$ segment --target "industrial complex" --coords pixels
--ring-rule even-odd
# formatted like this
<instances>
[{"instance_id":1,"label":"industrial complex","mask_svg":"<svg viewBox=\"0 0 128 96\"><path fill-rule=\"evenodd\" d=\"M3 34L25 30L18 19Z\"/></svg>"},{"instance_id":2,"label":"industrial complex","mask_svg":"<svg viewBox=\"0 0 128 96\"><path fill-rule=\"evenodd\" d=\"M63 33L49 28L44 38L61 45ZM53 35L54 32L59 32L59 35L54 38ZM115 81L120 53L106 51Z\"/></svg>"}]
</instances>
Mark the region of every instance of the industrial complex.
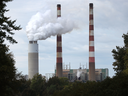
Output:
<instances>
[{"instance_id":1,"label":"industrial complex","mask_svg":"<svg viewBox=\"0 0 128 96\"><path fill-rule=\"evenodd\" d=\"M89 81L89 69L83 69L79 68L81 69L64 69L63 72L63 77L67 77L71 82L73 82L77 80L84 82ZM102 81L107 77L109 73L108 74L108 69L106 68L104 69L95 69L95 78L94 76L95 80L96 81ZM55 72L56 74L56 69Z\"/></svg>"},{"instance_id":2,"label":"industrial complex","mask_svg":"<svg viewBox=\"0 0 128 96\"><path fill-rule=\"evenodd\" d=\"M74 69L70 68L70 65L65 65L64 63L63 68L63 72L62 70L63 76L64 77L68 78L70 82L73 82L77 80L78 81L80 81L85 82L90 81L89 78L89 70L90 69L86 68L80 66L78 69ZM104 80L105 79L109 76L109 72L108 68L98 68L100 69L95 69L95 78L94 76L96 82L97 81L98 82L99 80L99 82ZM55 68L55 73L47 73L45 74L46 78L47 81L48 79L53 77L56 76L56 70Z\"/></svg>"},{"instance_id":3,"label":"industrial complex","mask_svg":"<svg viewBox=\"0 0 128 96\"><path fill-rule=\"evenodd\" d=\"M55 73L47 74L46 73L46 78L49 78L53 76L64 77L66 77L72 82L76 80L79 80L85 82L89 80L90 81L100 81L104 80L107 76L109 76L108 68L102 69L104 68L99 69L95 69L95 54L94 37L94 29L93 12L93 3L90 3L89 6L89 63L88 63L89 65L89 69L85 68L81 68L81 67L77 69L63 68L63 64L62 49L62 35L60 34L57 35L57 39L56 52L56 64ZM39 72L38 67L38 46L37 41L29 41L28 48L28 78L30 79L34 78L32 77ZM61 5L59 4L57 4L57 18L60 17L61 17Z\"/></svg>"}]
</instances>

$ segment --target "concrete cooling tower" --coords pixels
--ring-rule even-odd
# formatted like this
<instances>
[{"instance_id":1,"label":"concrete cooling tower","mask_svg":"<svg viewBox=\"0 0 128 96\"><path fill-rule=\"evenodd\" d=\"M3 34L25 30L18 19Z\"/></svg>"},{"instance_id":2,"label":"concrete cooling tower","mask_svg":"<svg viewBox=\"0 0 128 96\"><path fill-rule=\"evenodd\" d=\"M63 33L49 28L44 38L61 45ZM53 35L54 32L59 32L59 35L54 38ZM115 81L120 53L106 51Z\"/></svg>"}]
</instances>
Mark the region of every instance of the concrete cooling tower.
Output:
<instances>
[{"instance_id":1,"label":"concrete cooling tower","mask_svg":"<svg viewBox=\"0 0 128 96\"><path fill-rule=\"evenodd\" d=\"M37 41L29 41L28 48L28 71L29 79L32 79L34 75L38 73L38 46Z\"/></svg>"}]
</instances>

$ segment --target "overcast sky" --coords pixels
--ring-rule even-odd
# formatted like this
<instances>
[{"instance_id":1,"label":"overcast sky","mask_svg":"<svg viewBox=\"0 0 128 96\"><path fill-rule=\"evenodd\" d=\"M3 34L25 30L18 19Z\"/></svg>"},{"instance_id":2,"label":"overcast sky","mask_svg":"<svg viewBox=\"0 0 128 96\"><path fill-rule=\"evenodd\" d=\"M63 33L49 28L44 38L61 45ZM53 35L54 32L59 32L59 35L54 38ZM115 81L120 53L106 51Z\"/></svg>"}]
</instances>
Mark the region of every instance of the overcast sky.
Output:
<instances>
[{"instance_id":1,"label":"overcast sky","mask_svg":"<svg viewBox=\"0 0 128 96\"><path fill-rule=\"evenodd\" d=\"M14 36L13 36L18 42L18 44L10 45L10 49L13 53L15 58L16 63L16 67L18 71L23 73L24 74L28 74L28 41L29 41L26 34L26 27L31 17L37 13L38 12L45 12L45 11L50 9L54 14L56 17L56 11L57 7L56 7L58 3L61 4L61 14L62 18L65 17L71 18L77 25L79 29L74 29L72 32L62 35L62 39L63 61L66 65L70 63L72 69L78 69L80 66L80 64L85 66L83 67L86 68L86 63L88 69L89 47L89 3L93 3L94 7L94 18L95 50L95 67L98 68L108 68L109 70L109 76L111 77L113 76L115 72L114 72L112 64L114 61L112 54L112 49L115 49L116 46L122 46L124 45L123 41L122 36L124 33L126 34L128 30L128 11L127 13L128 5L128 1L126 0L13 0L13 1L7 4L7 9L11 10L5 15L10 16L12 17L10 18L14 20L16 19L17 20L16 24L21 25L22 29L23 30L17 31L16 31ZM39 47L39 73L44 75L46 73L54 73L54 71L56 63L56 36L52 37L45 39L47 40L42 40L38 41Z\"/></svg>"}]
</instances>

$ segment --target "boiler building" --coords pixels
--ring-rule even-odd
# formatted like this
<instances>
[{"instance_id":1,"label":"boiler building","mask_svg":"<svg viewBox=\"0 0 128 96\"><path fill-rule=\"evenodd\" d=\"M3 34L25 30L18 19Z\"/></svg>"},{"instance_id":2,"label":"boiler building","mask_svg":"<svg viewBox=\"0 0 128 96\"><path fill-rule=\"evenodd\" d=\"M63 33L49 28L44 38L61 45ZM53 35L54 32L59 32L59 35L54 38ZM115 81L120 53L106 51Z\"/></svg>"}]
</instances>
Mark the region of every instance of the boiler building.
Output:
<instances>
[{"instance_id":1,"label":"boiler building","mask_svg":"<svg viewBox=\"0 0 128 96\"><path fill-rule=\"evenodd\" d=\"M89 81L89 69L84 69L78 68L80 69L63 69L63 77L66 77L72 82L76 81L74 80L79 80L84 82ZM109 77L109 72L108 68L103 68L99 69L95 69L95 80L98 81L102 81L107 78L108 75ZM56 74L56 69L55 72Z\"/></svg>"}]
</instances>

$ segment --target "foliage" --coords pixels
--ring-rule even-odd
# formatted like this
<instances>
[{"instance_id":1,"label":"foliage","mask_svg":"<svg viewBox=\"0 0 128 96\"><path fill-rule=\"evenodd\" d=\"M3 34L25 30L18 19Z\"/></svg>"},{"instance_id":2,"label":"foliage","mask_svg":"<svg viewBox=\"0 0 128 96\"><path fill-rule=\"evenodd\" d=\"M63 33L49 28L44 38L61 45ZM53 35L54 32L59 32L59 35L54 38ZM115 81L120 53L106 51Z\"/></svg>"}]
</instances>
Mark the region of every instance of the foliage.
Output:
<instances>
[{"instance_id":1,"label":"foliage","mask_svg":"<svg viewBox=\"0 0 128 96\"><path fill-rule=\"evenodd\" d=\"M100 82L88 81L85 83L79 81L78 83L78 81L74 82L71 82L67 81L67 78L62 78L54 77L50 78L48 82L41 81L40 84L43 82L44 82L43 87L41 87L36 83L34 84L36 84L40 87L39 91L40 90L39 94L38 95L35 88L37 87L33 87L33 90L30 86L30 90L28 87L28 89L24 89L24 91L23 91L21 96L126 96L128 89L128 74L121 73L117 75L112 78L108 77L103 81ZM37 79L35 79L34 82L36 81L37 82L39 78ZM39 76L40 75L36 75L34 78ZM31 81L32 83L32 80Z\"/></svg>"},{"instance_id":2,"label":"foliage","mask_svg":"<svg viewBox=\"0 0 128 96\"><path fill-rule=\"evenodd\" d=\"M60 81L63 86L70 84L69 83L69 79L65 77L62 77L58 79L60 80Z\"/></svg>"},{"instance_id":3,"label":"foliage","mask_svg":"<svg viewBox=\"0 0 128 96\"><path fill-rule=\"evenodd\" d=\"M22 96L37 96L35 91L31 89L25 89L22 94Z\"/></svg>"},{"instance_id":4,"label":"foliage","mask_svg":"<svg viewBox=\"0 0 128 96\"><path fill-rule=\"evenodd\" d=\"M9 41L11 43L17 43L15 39L12 38L14 37L10 36L15 34L11 31L16 30L20 30L21 29L20 26L16 26L15 24L16 20L10 20L10 17L6 17L5 15L5 11L6 12L10 11L6 9L6 5L7 7L6 3L11 1L13 0L1 0L0 3L0 43L3 43L5 39Z\"/></svg>"},{"instance_id":5,"label":"foliage","mask_svg":"<svg viewBox=\"0 0 128 96\"><path fill-rule=\"evenodd\" d=\"M123 71L125 74L128 74L128 33L125 35L124 33L123 35L125 46L126 52L124 57L125 63L124 64L126 69Z\"/></svg>"},{"instance_id":6,"label":"foliage","mask_svg":"<svg viewBox=\"0 0 128 96\"><path fill-rule=\"evenodd\" d=\"M4 44L0 44L0 87L2 94L0 95L4 96L8 96L6 95L11 96L13 96L17 91L17 90L19 83L17 79L16 69L14 65L15 63L15 61L14 61L12 53L9 52L9 48L5 45Z\"/></svg>"},{"instance_id":7,"label":"foliage","mask_svg":"<svg viewBox=\"0 0 128 96\"><path fill-rule=\"evenodd\" d=\"M48 87L53 84L54 85L59 85L60 83L60 82L59 78L55 76L56 77L49 78L48 83L47 81L47 85Z\"/></svg>"},{"instance_id":8,"label":"foliage","mask_svg":"<svg viewBox=\"0 0 128 96\"><path fill-rule=\"evenodd\" d=\"M95 96L95 94L96 90L94 86L98 85L97 84L96 82L89 82L85 83L79 82L74 82L72 83L67 86L66 85L64 89L60 91L56 91L53 96ZM93 89L95 90L92 90ZM89 93L91 94L88 94Z\"/></svg>"},{"instance_id":9,"label":"foliage","mask_svg":"<svg viewBox=\"0 0 128 96\"><path fill-rule=\"evenodd\" d=\"M122 47L116 46L116 50L114 49L112 50L113 56L115 60L115 62L113 62L113 64L114 68L113 68L115 72L116 70L117 74L122 72L125 68L124 62L125 64L124 57L126 52L124 51L126 51L124 47Z\"/></svg>"},{"instance_id":10,"label":"foliage","mask_svg":"<svg viewBox=\"0 0 128 96\"><path fill-rule=\"evenodd\" d=\"M119 74L119 75L112 78L109 77L104 80L105 81L99 82L95 82L89 81L85 83L79 82L70 83L70 84L61 90L54 91L56 92L51 96L126 96L128 89L128 75L126 74Z\"/></svg>"},{"instance_id":11,"label":"foliage","mask_svg":"<svg viewBox=\"0 0 128 96\"><path fill-rule=\"evenodd\" d=\"M31 81L30 88L31 89L35 91L36 92L36 96L41 96L42 91L45 89L45 86L44 86L46 82L45 78L44 77L43 79L41 74L36 74L32 79Z\"/></svg>"},{"instance_id":12,"label":"foliage","mask_svg":"<svg viewBox=\"0 0 128 96\"><path fill-rule=\"evenodd\" d=\"M19 92L21 93L18 93L22 96L26 96L24 95L28 96L30 95L34 96L33 94L37 94L35 96L44 96L42 95L47 96L52 96L53 93L58 90L62 90L63 88L69 84L68 78L61 78L55 77L57 76L50 78L46 83L46 79L41 77L43 76L40 74L36 74L33 78L29 80L25 80L23 77L21 80L21 85L19 89ZM32 95L31 93L28 92L32 92Z\"/></svg>"},{"instance_id":13,"label":"foliage","mask_svg":"<svg viewBox=\"0 0 128 96\"><path fill-rule=\"evenodd\" d=\"M15 24L16 20L10 20L10 17L6 17L5 14L5 12L10 11L6 9L6 3L11 1L13 0L1 0L0 3L0 85L1 93L0 95L3 96L14 96L17 92L18 94L18 88L20 85L19 80L17 80L18 75L16 73L16 69L14 65L15 63L13 55L10 51L9 48L10 47L6 45L4 41L6 40L13 44L13 43L17 43L15 39L13 39L12 35L14 35L13 30L19 30L21 29L20 26L16 26Z\"/></svg>"},{"instance_id":14,"label":"foliage","mask_svg":"<svg viewBox=\"0 0 128 96\"><path fill-rule=\"evenodd\" d=\"M128 69L128 32L127 34L123 34L123 36L122 36L124 40L124 46L122 47L117 46L115 47L117 48L112 50L113 56L113 58L115 59L115 63L114 61L113 64L114 68L113 68L117 73L116 72L117 75L124 71L124 70L128 70L127 67Z\"/></svg>"},{"instance_id":15,"label":"foliage","mask_svg":"<svg viewBox=\"0 0 128 96\"><path fill-rule=\"evenodd\" d=\"M45 96L50 96L57 90L61 90L65 87L64 86L68 85L69 82L67 78L59 78L55 76L55 77L50 78L47 82L46 85L46 90L44 92Z\"/></svg>"},{"instance_id":16,"label":"foliage","mask_svg":"<svg viewBox=\"0 0 128 96\"><path fill-rule=\"evenodd\" d=\"M50 78L47 83L47 86L50 86L51 84L55 85L59 86L57 85L63 85L61 86L66 85L69 83L68 78L64 78L64 77L59 78L55 76L51 78Z\"/></svg>"},{"instance_id":17,"label":"foliage","mask_svg":"<svg viewBox=\"0 0 128 96\"><path fill-rule=\"evenodd\" d=\"M19 92L20 96L22 94L24 94L24 96L27 91L30 92L30 88L31 80L26 80L25 76L20 77L20 81L19 79L20 84L19 88ZM26 91L25 92L25 90L26 90ZM28 94L27 93L27 95L28 95Z\"/></svg>"},{"instance_id":18,"label":"foliage","mask_svg":"<svg viewBox=\"0 0 128 96\"><path fill-rule=\"evenodd\" d=\"M53 77L49 79L49 81L43 83L45 84L41 85L45 88L40 87L40 94L37 94L36 90L34 88L32 89L27 88L29 89L24 89L24 91L23 91L21 96L126 96L128 89L128 75L123 73L122 73L118 74L119 75L112 77L114 78L107 77L104 81L100 82L88 81L86 83L75 81L77 82L71 82L65 81L69 83L61 82L67 78L61 78L61 79L57 77ZM62 83L57 83L56 81L60 82ZM38 79L35 80L38 81Z\"/></svg>"},{"instance_id":19,"label":"foliage","mask_svg":"<svg viewBox=\"0 0 128 96\"><path fill-rule=\"evenodd\" d=\"M124 57L125 63L124 64L126 69L123 71L125 74L128 74L128 49L126 49L126 53Z\"/></svg>"}]
</instances>

